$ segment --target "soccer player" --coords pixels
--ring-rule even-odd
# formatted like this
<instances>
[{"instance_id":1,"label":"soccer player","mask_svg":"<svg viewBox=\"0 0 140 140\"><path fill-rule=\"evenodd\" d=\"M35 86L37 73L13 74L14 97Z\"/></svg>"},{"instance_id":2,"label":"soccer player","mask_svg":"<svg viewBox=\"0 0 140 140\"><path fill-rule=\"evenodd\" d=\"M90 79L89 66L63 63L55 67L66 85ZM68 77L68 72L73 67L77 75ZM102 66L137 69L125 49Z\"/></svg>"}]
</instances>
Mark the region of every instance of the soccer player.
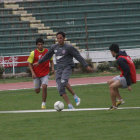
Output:
<instances>
[{"instance_id":1,"label":"soccer player","mask_svg":"<svg viewBox=\"0 0 140 140\"><path fill-rule=\"evenodd\" d=\"M113 57L115 57L119 68L121 72L121 75L119 76L114 77L114 78L109 81L108 81L110 92L110 96L112 101L112 105L110 109L110 110L114 110L117 109L118 106L124 103L124 101L120 95L119 90L119 88L128 88L129 92L130 91L132 90L131 85L134 83L136 83L136 73L135 66L131 58L127 55L125 51L120 51L119 46L118 44L112 44L109 48L110 51Z\"/></svg>"},{"instance_id":2,"label":"soccer player","mask_svg":"<svg viewBox=\"0 0 140 140\"><path fill-rule=\"evenodd\" d=\"M65 33L63 32L58 32L56 35L58 43L51 46L48 52L47 52L43 58L42 58L36 63L33 65L37 65L42 63L50 59L53 55L54 53L56 56L57 69L56 72L56 81L58 89L60 96L62 96L65 101L68 105L69 110L74 108L69 99L66 93L65 88L67 86L69 78L72 72L72 68L74 67L73 57L77 59L86 69L88 71L92 71L92 69L87 63L77 50L72 46L64 42L65 38ZM77 105L81 101L77 98L79 98L75 93L74 97Z\"/></svg>"},{"instance_id":3,"label":"soccer player","mask_svg":"<svg viewBox=\"0 0 140 140\"><path fill-rule=\"evenodd\" d=\"M49 69L49 65L51 64L52 73L54 71L54 67L52 59L49 60L42 63L37 66L32 65L37 62L38 62L38 60L44 56L48 51L49 50L43 47L44 43L44 40L41 38L39 38L37 39L36 40L37 49L36 49L30 53L30 57L29 55L27 62L28 60L30 71L31 69L32 77L34 80L34 84L35 92L38 93L40 92L40 88L42 85L42 101L41 108L44 109L46 108L46 104L47 92L48 79L48 75L50 70Z\"/></svg>"}]
</instances>

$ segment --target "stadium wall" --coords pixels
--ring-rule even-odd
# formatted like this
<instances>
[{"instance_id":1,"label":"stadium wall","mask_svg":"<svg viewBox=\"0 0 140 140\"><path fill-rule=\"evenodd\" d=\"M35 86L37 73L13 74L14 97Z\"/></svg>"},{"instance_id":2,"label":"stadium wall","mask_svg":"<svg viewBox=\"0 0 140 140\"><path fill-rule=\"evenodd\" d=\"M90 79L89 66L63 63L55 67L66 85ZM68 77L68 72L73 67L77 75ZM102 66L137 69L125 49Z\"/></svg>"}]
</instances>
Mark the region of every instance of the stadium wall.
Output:
<instances>
[{"instance_id":1,"label":"stadium wall","mask_svg":"<svg viewBox=\"0 0 140 140\"><path fill-rule=\"evenodd\" d=\"M92 62L101 62L110 61L114 61L115 60L112 56L109 50L105 50L101 51L96 51L82 52L81 53L84 58L87 58L89 52L89 58L92 59ZM131 56L132 59L140 59L140 49L139 48L137 49L127 49L123 50L127 52L126 53L130 56Z\"/></svg>"}]
</instances>

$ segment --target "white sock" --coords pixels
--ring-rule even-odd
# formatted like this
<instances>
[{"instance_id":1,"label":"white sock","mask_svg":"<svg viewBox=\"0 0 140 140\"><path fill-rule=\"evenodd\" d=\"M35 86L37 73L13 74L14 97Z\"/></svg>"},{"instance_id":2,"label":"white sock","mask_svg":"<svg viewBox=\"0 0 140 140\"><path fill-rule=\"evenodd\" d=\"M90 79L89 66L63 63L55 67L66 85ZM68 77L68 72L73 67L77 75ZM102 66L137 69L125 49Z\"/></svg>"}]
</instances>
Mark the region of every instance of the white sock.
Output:
<instances>
[{"instance_id":1,"label":"white sock","mask_svg":"<svg viewBox=\"0 0 140 140\"><path fill-rule=\"evenodd\" d=\"M116 106L112 106L114 108L118 108Z\"/></svg>"},{"instance_id":2,"label":"white sock","mask_svg":"<svg viewBox=\"0 0 140 140\"><path fill-rule=\"evenodd\" d=\"M118 99L118 101L123 101L123 99Z\"/></svg>"},{"instance_id":3,"label":"white sock","mask_svg":"<svg viewBox=\"0 0 140 140\"><path fill-rule=\"evenodd\" d=\"M46 104L46 102L42 102L42 105L45 106Z\"/></svg>"},{"instance_id":4,"label":"white sock","mask_svg":"<svg viewBox=\"0 0 140 140\"><path fill-rule=\"evenodd\" d=\"M75 98L74 99L78 98L78 97L75 93L73 97Z\"/></svg>"},{"instance_id":5,"label":"white sock","mask_svg":"<svg viewBox=\"0 0 140 140\"><path fill-rule=\"evenodd\" d=\"M72 104L68 104L68 107L73 107L73 105Z\"/></svg>"}]
</instances>

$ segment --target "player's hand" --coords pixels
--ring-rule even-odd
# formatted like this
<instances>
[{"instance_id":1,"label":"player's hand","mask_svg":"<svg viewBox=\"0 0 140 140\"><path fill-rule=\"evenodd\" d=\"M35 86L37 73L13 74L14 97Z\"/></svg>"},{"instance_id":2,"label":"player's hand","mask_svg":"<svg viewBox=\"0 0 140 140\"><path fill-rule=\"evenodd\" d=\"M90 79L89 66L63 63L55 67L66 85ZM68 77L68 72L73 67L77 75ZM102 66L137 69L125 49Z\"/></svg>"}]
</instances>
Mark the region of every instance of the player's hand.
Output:
<instances>
[{"instance_id":1,"label":"player's hand","mask_svg":"<svg viewBox=\"0 0 140 140\"><path fill-rule=\"evenodd\" d=\"M55 70L53 68L50 73L51 75L55 73Z\"/></svg>"},{"instance_id":2,"label":"player's hand","mask_svg":"<svg viewBox=\"0 0 140 140\"><path fill-rule=\"evenodd\" d=\"M93 69L89 66L87 66L86 69L87 71L92 72L93 72Z\"/></svg>"},{"instance_id":3,"label":"player's hand","mask_svg":"<svg viewBox=\"0 0 140 140\"><path fill-rule=\"evenodd\" d=\"M35 79L36 77L36 73L35 75L34 71L32 71L32 78Z\"/></svg>"},{"instance_id":4,"label":"player's hand","mask_svg":"<svg viewBox=\"0 0 140 140\"><path fill-rule=\"evenodd\" d=\"M40 64L37 62L32 65L34 66L38 66Z\"/></svg>"},{"instance_id":5,"label":"player's hand","mask_svg":"<svg viewBox=\"0 0 140 140\"><path fill-rule=\"evenodd\" d=\"M55 72L55 70L53 69L51 71L53 75Z\"/></svg>"},{"instance_id":6,"label":"player's hand","mask_svg":"<svg viewBox=\"0 0 140 140\"><path fill-rule=\"evenodd\" d=\"M131 86L128 86L128 90L131 91L132 90Z\"/></svg>"},{"instance_id":7,"label":"player's hand","mask_svg":"<svg viewBox=\"0 0 140 140\"><path fill-rule=\"evenodd\" d=\"M34 73L32 73L32 78L35 79L36 78L36 74Z\"/></svg>"}]
</instances>

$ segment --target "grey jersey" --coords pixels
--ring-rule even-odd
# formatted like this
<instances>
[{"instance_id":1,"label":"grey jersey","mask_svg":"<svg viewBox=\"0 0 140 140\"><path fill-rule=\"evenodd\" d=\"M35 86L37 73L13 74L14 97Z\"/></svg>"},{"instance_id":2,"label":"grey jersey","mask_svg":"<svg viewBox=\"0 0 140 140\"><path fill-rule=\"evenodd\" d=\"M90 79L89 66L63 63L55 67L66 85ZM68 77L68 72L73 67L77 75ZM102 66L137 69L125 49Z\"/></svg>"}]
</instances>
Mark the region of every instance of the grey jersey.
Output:
<instances>
[{"instance_id":1,"label":"grey jersey","mask_svg":"<svg viewBox=\"0 0 140 140\"><path fill-rule=\"evenodd\" d=\"M78 49L76 49L72 46L68 44L63 44L65 45L61 46L59 44L55 44L51 46L49 50L42 59L39 60L39 63L41 63L51 58L55 53L56 57L57 68L60 68L65 67L69 65L73 67L74 67L73 57L81 63L84 67L88 66L87 62L84 59L77 50Z\"/></svg>"}]
</instances>

